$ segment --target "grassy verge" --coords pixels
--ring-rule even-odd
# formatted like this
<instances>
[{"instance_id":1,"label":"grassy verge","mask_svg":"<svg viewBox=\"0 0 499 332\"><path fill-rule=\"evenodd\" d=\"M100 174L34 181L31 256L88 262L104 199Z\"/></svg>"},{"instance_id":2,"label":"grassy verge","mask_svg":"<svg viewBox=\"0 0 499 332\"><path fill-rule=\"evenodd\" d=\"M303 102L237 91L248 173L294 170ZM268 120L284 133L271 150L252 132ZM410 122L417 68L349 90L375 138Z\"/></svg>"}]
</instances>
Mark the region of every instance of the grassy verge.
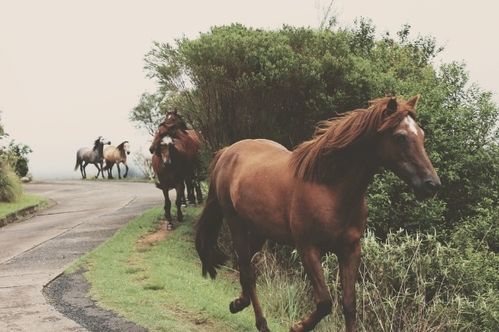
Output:
<instances>
[{"instance_id":1,"label":"grassy verge","mask_svg":"<svg viewBox=\"0 0 499 332\"><path fill-rule=\"evenodd\" d=\"M28 207L47 204L48 202L46 199L35 195L23 195L19 201L12 203L0 202L0 219L5 217L10 214L15 213L24 209Z\"/></svg>"},{"instance_id":2,"label":"grassy verge","mask_svg":"<svg viewBox=\"0 0 499 332\"><path fill-rule=\"evenodd\" d=\"M229 314L228 305L240 292L237 274L229 270L221 271L215 282L201 277L199 261L193 245L192 223L200 209L188 209L186 221L173 232L167 234L166 239L153 243L143 243L144 237L159 228L162 210L158 208L149 211L126 226L111 239L83 258L72 267L73 270L83 266L88 270L85 275L92 285L91 294L100 304L153 331L254 331L254 316L251 308L235 315ZM269 326L273 331L287 331L290 326L281 326L274 320L268 318Z\"/></svg>"}]
</instances>

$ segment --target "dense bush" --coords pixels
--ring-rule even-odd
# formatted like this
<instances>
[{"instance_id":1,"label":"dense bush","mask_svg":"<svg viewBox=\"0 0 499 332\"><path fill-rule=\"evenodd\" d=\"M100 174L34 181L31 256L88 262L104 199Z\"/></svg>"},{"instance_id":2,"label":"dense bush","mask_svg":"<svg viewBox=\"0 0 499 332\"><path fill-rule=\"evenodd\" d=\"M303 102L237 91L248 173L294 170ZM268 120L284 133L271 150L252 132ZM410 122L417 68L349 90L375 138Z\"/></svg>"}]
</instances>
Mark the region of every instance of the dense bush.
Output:
<instances>
[{"instance_id":1,"label":"dense bush","mask_svg":"<svg viewBox=\"0 0 499 332\"><path fill-rule=\"evenodd\" d=\"M491 98L491 94L470 83L464 65L456 63L445 64L437 68L431 62L441 50L432 37L421 37L411 40L409 26L404 26L394 38L387 33L382 39L375 39L375 27L367 20L360 20L353 29L321 30L287 27L273 31L251 29L238 24L214 28L194 39L181 38L174 45L156 43L146 58L146 67L159 84L158 94L144 94L139 104L131 114L131 119L148 129L155 128L162 112L171 107L179 108L194 127L201 131L212 150L245 138L263 137L275 140L290 148L311 136L315 122L342 112L366 106L368 100L389 93L408 96L420 93L422 98L418 105L418 120L426 132L428 153L442 180L443 186L437 199L422 203L416 202L409 188L389 172L376 177L368 196L370 210L369 225L382 240L389 232L403 228L412 233L437 231L438 238L448 241L456 228L461 222L477 215L477 209L484 198L490 199L490 208L498 208L499 169L498 127L499 111Z\"/></svg>"},{"instance_id":2,"label":"dense bush","mask_svg":"<svg viewBox=\"0 0 499 332\"><path fill-rule=\"evenodd\" d=\"M27 175L29 170L28 165L29 161L28 156L32 151L30 147L26 145L21 143L16 143L13 139L6 148L2 150L2 157L7 160L11 167L19 177L23 177Z\"/></svg>"},{"instance_id":3,"label":"dense bush","mask_svg":"<svg viewBox=\"0 0 499 332\"><path fill-rule=\"evenodd\" d=\"M22 188L18 176L26 176L28 169L27 165L28 163L27 155L32 151L29 147L23 144L17 144L12 140L6 148L0 146L0 202L13 202L18 200L22 195ZM0 140L9 135L4 130L0 121Z\"/></svg>"}]
</instances>

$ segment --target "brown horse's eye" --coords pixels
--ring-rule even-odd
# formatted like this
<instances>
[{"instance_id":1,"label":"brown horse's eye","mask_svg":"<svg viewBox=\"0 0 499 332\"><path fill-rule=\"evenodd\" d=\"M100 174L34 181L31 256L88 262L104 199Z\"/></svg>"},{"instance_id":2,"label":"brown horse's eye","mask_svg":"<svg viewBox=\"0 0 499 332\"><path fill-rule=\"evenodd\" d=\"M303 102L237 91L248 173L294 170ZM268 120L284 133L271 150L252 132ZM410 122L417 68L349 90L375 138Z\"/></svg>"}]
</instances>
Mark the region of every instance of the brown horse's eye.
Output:
<instances>
[{"instance_id":1,"label":"brown horse's eye","mask_svg":"<svg viewBox=\"0 0 499 332\"><path fill-rule=\"evenodd\" d=\"M402 145L407 143L407 135L406 135L402 133L396 133L394 136L395 140L397 143Z\"/></svg>"}]
</instances>

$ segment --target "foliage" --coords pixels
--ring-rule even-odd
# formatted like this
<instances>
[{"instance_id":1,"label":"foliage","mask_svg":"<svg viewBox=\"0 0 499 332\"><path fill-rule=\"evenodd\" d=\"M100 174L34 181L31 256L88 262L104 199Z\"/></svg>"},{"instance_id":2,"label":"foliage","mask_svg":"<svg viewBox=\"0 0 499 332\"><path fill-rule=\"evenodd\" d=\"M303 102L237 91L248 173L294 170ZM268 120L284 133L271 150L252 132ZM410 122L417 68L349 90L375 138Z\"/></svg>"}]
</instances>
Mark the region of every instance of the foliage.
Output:
<instances>
[{"instance_id":1,"label":"foliage","mask_svg":"<svg viewBox=\"0 0 499 332\"><path fill-rule=\"evenodd\" d=\"M29 170L28 165L29 161L28 156L32 151L30 147L26 145L21 143L16 143L13 139L6 148L1 151L1 157L9 163L11 167L19 177L23 177L27 175Z\"/></svg>"},{"instance_id":2,"label":"foliage","mask_svg":"<svg viewBox=\"0 0 499 332\"><path fill-rule=\"evenodd\" d=\"M157 129L158 124L162 121L165 113L166 113L165 108L161 104L163 97L145 92L141 96L138 105L134 107L130 115L130 120L135 121L139 129L140 128L146 129L149 134L153 136Z\"/></svg>"},{"instance_id":3,"label":"foliage","mask_svg":"<svg viewBox=\"0 0 499 332\"><path fill-rule=\"evenodd\" d=\"M15 173L10 167L9 163L6 162L0 158L0 202L16 202L21 198L22 194L22 187L19 179Z\"/></svg>"},{"instance_id":4,"label":"foliage","mask_svg":"<svg viewBox=\"0 0 499 332\"><path fill-rule=\"evenodd\" d=\"M133 159L134 163L138 168L141 173L145 179L151 180L154 179L154 172L152 166L152 162L151 157L145 156L142 152L138 152L133 154Z\"/></svg>"},{"instance_id":5,"label":"foliage","mask_svg":"<svg viewBox=\"0 0 499 332\"><path fill-rule=\"evenodd\" d=\"M402 233L390 233L385 242L379 242L371 231L363 240L363 254L357 288L357 301L359 330L364 331L493 331L499 322L499 302L496 295L499 290L499 256L485 251L462 250L451 246L442 245L433 235L423 235L413 236ZM281 317L283 324L291 324L313 309L312 290L295 253L289 255L290 264L283 268L281 256L273 251L266 251L257 264L259 272L259 290L264 308L269 314ZM334 305L332 313L314 331L342 330L343 326L343 317L341 305L341 289L336 255L327 255L322 264L332 295Z\"/></svg>"},{"instance_id":6,"label":"foliage","mask_svg":"<svg viewBox=\"0 0 499 332\"><path fill-rule=\"evenodd\" d=\"M388 33L376 39L376 29L368 19L359 19L353 28L324 29L296 28L285 26L281 29L271 31L248 28L238 24L216 27L194 39L181 38L173 44L156 43L146 57L146 67L150 77L156 79L159 85L157 96L142 97L140 104L168 105L179 108L195 128L201 131L212 151L241 139L262 137L276 140L290 149L310 136L316 122L343 112L365 106L368 100L387 94L410 96L420 92L422 98L418 106L418 121L425 130L429 155L441 178L443 186L437 198L422 203L416 202L409 188L391 173L384 173L376 178L368 193L370 212L369 225L378 237L384 239L389 232L402 228L412 233L418 231L432 233L435 229L440 239L448 241L461 222L477 215L477 209L485 198L490 200L489 208L498 208L499 164L498 130L499 110L492 100L491 94L470 83L464 63L449 63L437 67L431 62L442 50L433 37L410 38L410 26L406 25L394 36ZM138 123L147 123L136 116Z\"/></svg>"},{"instance_id":7,"label":"foliage","mask_svg":"<svg viewBox=\"0 0 499 332\"><path fill-rule=\"evenodd\" d=\"M0 139L3 138L6 134L3 127L2 123L0 121Z\"/></svg>"}]
</instances>

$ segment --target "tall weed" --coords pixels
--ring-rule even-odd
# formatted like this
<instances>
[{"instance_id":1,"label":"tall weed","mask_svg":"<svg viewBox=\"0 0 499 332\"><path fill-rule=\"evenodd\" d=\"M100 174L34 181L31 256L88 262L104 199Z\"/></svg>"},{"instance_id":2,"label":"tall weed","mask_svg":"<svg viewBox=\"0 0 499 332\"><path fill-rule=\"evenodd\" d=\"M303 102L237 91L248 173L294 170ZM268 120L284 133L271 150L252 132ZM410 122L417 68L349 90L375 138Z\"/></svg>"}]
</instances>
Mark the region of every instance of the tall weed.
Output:
<instances>
[{"instance_id":1,"label":"tall weed","mask_svg":"<svg viewBox=\"0 0 499 332\"><path fill-rule=\"evenodd\" d=\"M21 198L22 194L22 187L19 179L15 173L6 162L2 162L0 159L0 202L13 202L17 201Z\"/></svg>"},{"instance_id":2,"label":"tall weed","mask_svg":"<svg viewBox=\"0 0 499 332\"><path fill-rule=\"evenodd\" d=\"M402 233L391 233L385 242L378 241L372 233L368 232L363 240L363 254L357 287L357 299L358 325L360 331L495 331L499 325L499 256L491 252L469 250L465 251L441 244L434 235L409 235ZM288 251L287 261L282 265L283 249L267 248L260 256L253 258L259 274L258 288L264 310L275 317L280 317L283 324L291 325L314 308L314 304L310 284L294 251ZM344 329L337 259L335 255L327 255L322 264L334 304L331 314L316 327L315 331L335 331Z\"/></svg>"}]
</instances>

